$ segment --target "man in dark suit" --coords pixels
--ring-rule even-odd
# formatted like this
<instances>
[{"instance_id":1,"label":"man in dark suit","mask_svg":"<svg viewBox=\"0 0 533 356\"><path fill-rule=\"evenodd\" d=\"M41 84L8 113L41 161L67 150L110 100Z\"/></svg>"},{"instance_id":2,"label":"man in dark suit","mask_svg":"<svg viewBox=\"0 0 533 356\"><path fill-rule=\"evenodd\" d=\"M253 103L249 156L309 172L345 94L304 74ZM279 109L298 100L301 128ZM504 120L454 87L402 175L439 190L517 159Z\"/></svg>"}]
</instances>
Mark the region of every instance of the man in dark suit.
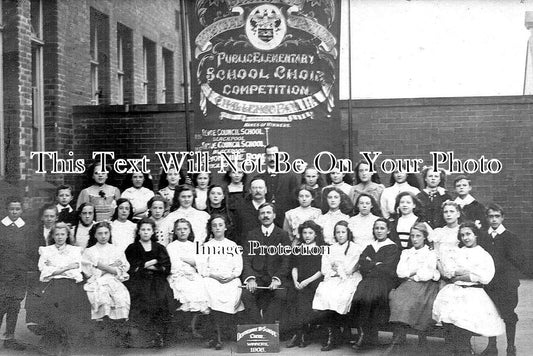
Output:
<instances>
[{"instance_id":1,"label":"man in dark suit","mask_svg":"<svg viewBox=\"0 0 533 356\"><path fill-rule=\"evenodd\" d=\"M250 192L250 199L243 200L235 209L236 243L243 246L247 236L250 231L261 226L261 224L258 218L258 210L261 205L268 201L266 199L267 190L265 182L262 178L256 177L250 182L249 194Z\"/></svg>"},{"instance_id":2,"label":"man in dark suit","mask_svg":"<svg viewBox=\"0 0 533 356\"><path fill-rule=\"evenodd\" d=\"M265 160L267 165L266 172L258 175L261 178L265 181L267 189L266 199L276 205L277 214L276 215L275 223L278 227L282 227L284 220L286 211L297 207L298 203L295 197L295 190L300 183L300 177L292 172L286 173L276 173L275 168L276 156L279 152L278 146L272 145L268 145L265 150Z\"/></svg>"},{"instance_id":3,"label":"man in dark suit","mask_svg":"<svg viewBox=\"0 0 533 356\"><path fill-rule=\"evenodd\" d=\"M244 248L242 280L246 287L243 291L242 298L248 317L248 323L274 323L280 320L280 316L285 304L290 272L290 255L282 253L261 253L259 246L278 246L282 248L291 244L287 233L273 224L276 214L274 205L270 203L265 203L259 207L259 219L262 226L249 232ZM267 287L263 289L257 287ZM263 312L261 318L261 309Z\"/></svg>"},{"instance_id":4,"label":"man in dark suit","mask_svg":"<svg viewBox=\"0 0 533 356\"><path fill-rule=\"evenodd\" d=\"M489 204L486 211L489 228L486 235L484 235L480 242L481 246L490 253L493 258L495 266L495 275L491 282L485 286L485 290L497 307L500 314L505 323L506 328L507 346L507 356L516 356L515 336L518 317L515 311L518 301L518 288L520 284L519 279L520 271L525 272L526 268L526 258L519 238L503 226L504 214L503 208L496 204ZM498 355L496 337L489 337L489 342L487 348L483 351L482 355Z\"/></svg>"}]
</instances>

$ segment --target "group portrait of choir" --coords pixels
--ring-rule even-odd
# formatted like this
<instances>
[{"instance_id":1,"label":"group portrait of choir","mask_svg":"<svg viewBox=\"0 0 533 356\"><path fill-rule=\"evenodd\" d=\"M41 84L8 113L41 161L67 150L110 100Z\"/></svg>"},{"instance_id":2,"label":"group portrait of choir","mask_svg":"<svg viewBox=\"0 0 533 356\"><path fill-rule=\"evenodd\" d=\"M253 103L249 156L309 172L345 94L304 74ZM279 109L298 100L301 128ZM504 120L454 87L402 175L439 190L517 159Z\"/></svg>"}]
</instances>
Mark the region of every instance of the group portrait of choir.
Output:
<instances>
[{"instance_id":1,"label":"group portrait of choir","mask_svg":"<svg viewBox=\"0 0 533 356\"><path fill-rule=\"evenodd\" d=\"M322 342L321 351L330 351L350 341L355 353L379 346L378 332L385 324L394 329L390 351L400 353L408 333L417 332L420 349L427 348L427 336L435 326L444 329L446 350L453 355L472 355L470 340L473 335L489 337L483 355L498 355L496 336L506 334L506 355L516 355L515 342L519 279L527 263L520 239L504 227L504 208L496 203L482 204L472 196L473 183L468 176L454 176L454 193L445 188L445 172L426 167L419 176L394 171L386 188L364 160L357 164L352 177L334 169L324 177L310 165L302 175L273 171L278 146L268 145L265 152L267 172L251 176L231 169L221 178L208 173L187 174L174 168L162 173L156 190L148 174L129 173L120 188L108 183L107 168L95 163L88 171L92 183L77 194L67 185L58 186L54 202L41 206L38 221L25 221L21 197L9 197L6 202L7 214L0 222L0 318L6 317L5 348L21 350L27 346L14 337L20 306L25 299L27 329L42 337L39 347L64 354L104 333L116 346L139 347L180 347L173 339L178 318L192 338L205 339L205 347L222 350L224 340L234 338L235 324L278 324L287 348L304 347L313 342ZM281 246L328 247L325 254L253 253L252 246Z\"/></svg>"}]
</instances>

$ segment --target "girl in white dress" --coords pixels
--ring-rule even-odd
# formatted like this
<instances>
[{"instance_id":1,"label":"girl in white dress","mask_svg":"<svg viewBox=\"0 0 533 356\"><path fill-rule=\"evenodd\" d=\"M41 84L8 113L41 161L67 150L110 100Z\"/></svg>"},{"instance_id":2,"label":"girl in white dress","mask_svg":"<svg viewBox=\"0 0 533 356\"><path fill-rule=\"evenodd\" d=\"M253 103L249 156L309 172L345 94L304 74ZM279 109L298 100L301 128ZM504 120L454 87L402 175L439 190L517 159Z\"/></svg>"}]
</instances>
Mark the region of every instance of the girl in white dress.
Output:
<instances>
[{"instance_id":1,"label":"girl in white dress","mask_svg":"<svg viewBox=\"0 0 533 356\"><path fill-rule=\"evenodd\" d=\"M219 350L223 348L220 327L229 324L226 319L228 314L232 315L245 309L240 299L241 295L241 282L239 278L242 272L243 265L242 252L239 248L236 243L226 238L227 225L226 216L214 214L208 221L209 235L209 239L201 248L199 257L198 270L203 277L209 299L208 303L216 330L216 338L213 338L208 341L208 346Z\"/></svg>"},{"instance_id":2,"label":"girl in white dress","mask_svg":"<svg viewBox=\"0 0 533 356\"><path fill-rule=\"evenodd\" d=\"M305 221L311 220L314 221L321 215L321 210L311 206L314 199L314 191L306 185L301 185L296 192L297 198L299 203L299 207L290 210L285 213L285 217L283 229L288 232L290 238L294 245L299 243L298 227Z\"/></svg>"},{"instance_id":3,"label":"girl in white dress","mask_svg":"<svg viewBox=\"0 0 533 356\"><path fill-rule=\"evenodd\" d=\"M40 281L46 283L42 290L42 311L43 323L46 327L43 336L43 341L54 348L60 345L66 349L78 344L82 341L84 335L89 333L91 307L83 288L83 279L81 267L81 248L70 244L71 232L68 225L60 222L51 228L48 246L40 246L39 251L40 256L38 264L40 272Z\"/></svg>"},{"instance_id":4,"label":"girl in white dress","mask_svg":"<svg viewBox=\"0 0 533 356\"><path fill-rule=\"evenodd\" d=\"M418 330L419 346L426 346L426 329L433 324L432 315L433 303L439 291L439 282L440 274L437 268L437 256L427 245L428 229L426 223L417 223L411 228L410 237L413 248L403 250L396 271L399 278L403 279L402 284L389 293L389 303L391 311L390 321L396 323L393 341L393 347L403 343L406 337L406 325Z\"/></svg>"},{"instance_id":5,"label":"girl in white dress","mask_svg":"<svg viewBox=\"0 0 533 356\"><path fill-rule=\"evenodd\" d=\"M174 222L179 218L185 218L191 223L195 238L195 242L198 241L201 245L206 239L207 235L206 226L210 217L207 212L198 210L194 207L195 196L196 192L194 187L185 184L178 187L176 191L170 213L165 217L165 221L161 224L161 230L166 234L170 240L172 239Z\"/></svg>"},{"instance_id":6,"label":"girl in white dress","mask_svg":"<svg viewBox=\"0 0 533 356\"><path fill-rule=\"evenodd\" d=\"M198 316L197 312L205 314L209 314L208 298L203 279L196 269L196 262L197 258L196 249L196 245L194 242L194 235L190 222L185 219L181 218L174 223L174 241L167 246L167 251L169 255L171 263L171 273L168 278L169 284L173 291L174 297L180 304L179 310L186 312L195 312L191 321L191 329L194 337L201 338L202 336L196 331L196 324Z\"/></svg>"},{"instance_id":7,"label":"girl in white dress","mask_svg":"<svg viewBox=\"0 0 533 356\"><path fill-rule=\"evenodd\" d=\"M460 206L455 201L447 200L442 205L443 218L446 224L444 227L437 228L429 233L428 240L433 247L439 262L444 269L448 269L449 265L451 269L456 263L456 259L459 249L459 239L457 238L459 230L459 223L462 213ZM440 282L441 288L445 286L449 281L446 279L441 279Z\"/></svg>"},{"instance_id":8,"label":"girl in white dress","mask_svg":"<svg viewBox=\"0 0 533 356\"><path fill-rule=\"evenodd\" d=\"M122 282L129 279L128 271L130 267L123 250L111 243L111 226L108 222L104 221L95 224L91 229L88 247L84 252L82 257L83 261L83 271L89 278L84 286L86 292L91 305L91 318L97 320L106 317L115 320L128 318L130 307L130 296L128 291Z\"/></svg>"},{"instance_id":9,"label":"girl in white dress","mask_svg":"<svg viewBox=\"0 0 533 356\"><path fill-rule=\"evenodd\" d=\"M350 311L353 296L362 277L358 270L358 266L359 256L362 251L362 245L351 242L353 237L346 221L342 220L337 222L334 228L336 243L331 246L328 254L322 255L322 265L321 270L324 280L319 284L314 297L312 306L314 310L324 311L322 318L328 326L328 338L321 351L328 351L334 349L339 342L338 337L340 327L345 324L344 316Z\"/></svg>"},{"instance_id":10,"label":"girl in white dress","mask_svg":"<svg viewBox=\"0 0 533 356\"><path fill-rule=\"evenodd\" d=\"M352 209L351 203L349 197L339 189L334 187L325 187L323 191L323 196L324 198L322 210L323 214L317 218L315 222L322 227L324 242L329 245L333 244L335 241L333 231L335 224L339 221L349 219L349 215Z\"/></svg>"},{"instance_id":11,"label":"girl in white dress","mask_svg":"<svg viewBox=\"0 0 533 356\"><path fill-rule=\"evenodd\" d=\"M373 232L373 224L378 218L380 213L376 202L370 194L366 193L359 193L355 203L354 212L357 214L348 220L348 225L353 235L353 241L356 243L361 245L363 249L374 241Z\"/></svg>"},{"instance_id":12,"label":"girl in white dress","mask_svg":"<svg viewBox=\"0 0 533 356\"><path fill-rule=\"evenodd\" d=\"M149 175L145 173L137 172L127 175L124 181L123 190L121 197L129 199L133 207L133 221L137 222L142 218L147 216L147 203L154 195L152 182Z\"/></svg>"},{"instance_id":13,"label":"girl in white dress","mask_svg":"<svg viewBox=\"0 0 533 356\"><path fill-rule=\"evenodd\" d=\"M382 216L388 219L396 213L395 208L396 198L399 193L406 191L412 193L415 197L420 192L419 187L419 183L414 175L402 172L396 171L391 175L390 186L384 189L381 195L380 207L382 211Z\"/></svg>"},{"instance_id":14,"label":"girl in white dress","mask_svg":"<svg viewBox=\"0 0 533 356\"><path fill-rule=\"evenodd\" d=\"M439 269L442 276L450 281L438 294L433 307L433 319L444 324L447 330L446 343L452 353L470 353L470 339L473 333L488 337L500 335L505 332L505 326L494 304L482 287L489 283L493 278L495 271L493 259L477 242L480 232L477 226L473 222L469 221L459 225L459 236L462 246L459 251L454 265L443 266L438 262Z\"/></svg>"},{"instance_id":15,"label":"girl in white dress","mask_svg":"<svg viewBox=\"0 0 533 356\"><path fill-rule=\"evenodd\" d=\"M136 224L132 222L133 214L133 208L131 202L125 198L119 198L117 201L117 206L111 222L111 227L113 234L113 241L112 243L123 251L132 243L134 242L136 228Z\"/></svg>"}]
</instances>

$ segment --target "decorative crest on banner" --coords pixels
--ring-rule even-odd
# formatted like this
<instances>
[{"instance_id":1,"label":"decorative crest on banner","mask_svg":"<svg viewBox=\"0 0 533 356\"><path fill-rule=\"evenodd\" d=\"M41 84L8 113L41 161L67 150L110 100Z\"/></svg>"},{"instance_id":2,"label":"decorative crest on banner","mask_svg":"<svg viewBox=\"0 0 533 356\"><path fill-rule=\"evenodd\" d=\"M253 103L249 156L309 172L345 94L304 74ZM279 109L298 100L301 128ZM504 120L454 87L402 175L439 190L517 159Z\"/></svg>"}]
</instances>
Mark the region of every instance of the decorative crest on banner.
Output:
<instances>
[{"instance_id":1,"label":"decorative crest on banner","mask_svg":"<svg viewBox=\"0 0 533 356\"><path fill-rule=\"evenodd\" d=\"M200 149L209 151L213 154L223 151L255 159L273 136L278 143L281 137L275 135L283 129L284 137L291 137L290 143L306 154L319 146L330 151L336 149L336 138L338 134L339 117L335 99L338 94L338 44L340 17L338 9L341 0L197 0L188 7L196 16L191 22L191 33L194 39L192 48L195 54L193 63L195 120L202 120L195 135ZM236 133L216 137L208 134L213 128L222 129L234 128ZM251 135L249 129L258 129L257 133Z\"/></svg>"}]
</instances>

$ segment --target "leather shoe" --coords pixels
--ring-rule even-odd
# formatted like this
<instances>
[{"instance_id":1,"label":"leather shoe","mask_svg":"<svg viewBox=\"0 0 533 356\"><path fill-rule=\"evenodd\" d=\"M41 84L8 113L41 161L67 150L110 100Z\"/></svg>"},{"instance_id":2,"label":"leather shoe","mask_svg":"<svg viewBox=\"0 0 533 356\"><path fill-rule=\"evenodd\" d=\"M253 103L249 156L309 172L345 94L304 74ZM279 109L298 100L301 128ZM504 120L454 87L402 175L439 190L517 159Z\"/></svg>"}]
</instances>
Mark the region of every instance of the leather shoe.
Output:
<instances>
[{"instance_id":1,"label":"leather shoe","mask_svg":"<svg viewBox=\"0 0 533 356\"><path fill-rule=\"evenodd\" d=\"M298 346L300 339L299 341L299 336L298 334L294 334L291 338L286 345L287 348L292 348Z\"/></svg>"},{"instance_id":2,"label":"leather shoe","mask_svg":"<svg viewBox=\"0 0 533 356\"><path fill-rule=\"evenodd\" d=\"M482 352L480 355L481 356L494 356L498 355L498 350L496 346L492 345L488 345Z\"/></svg>"}]
</instances>

